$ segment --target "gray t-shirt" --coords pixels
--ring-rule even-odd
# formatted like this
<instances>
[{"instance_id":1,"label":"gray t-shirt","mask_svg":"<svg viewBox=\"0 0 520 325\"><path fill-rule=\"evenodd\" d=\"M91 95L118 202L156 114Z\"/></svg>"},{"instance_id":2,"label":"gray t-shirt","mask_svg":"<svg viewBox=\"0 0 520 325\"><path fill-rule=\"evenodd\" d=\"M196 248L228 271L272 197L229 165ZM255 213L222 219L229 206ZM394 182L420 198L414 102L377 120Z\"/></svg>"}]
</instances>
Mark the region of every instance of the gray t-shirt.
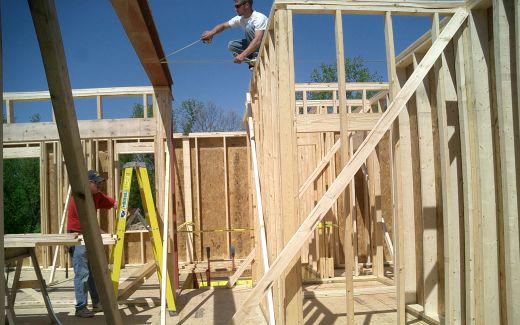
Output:
<instances>
[{"instance_id":1,"label":"gray t-shirt","mask_svg":"<svg viewBox=\"0 0 520 325\"><path fill-rule=\"evenodd\" d=\"M263 14L254 10L249 19L241 16L236 16L229 20L228 23L231 27L240 27L245 30L246 26L251 23L255 30L255 31L260 30L266 30L267 28L268 18Z\"/></svg>"}]
</instances>

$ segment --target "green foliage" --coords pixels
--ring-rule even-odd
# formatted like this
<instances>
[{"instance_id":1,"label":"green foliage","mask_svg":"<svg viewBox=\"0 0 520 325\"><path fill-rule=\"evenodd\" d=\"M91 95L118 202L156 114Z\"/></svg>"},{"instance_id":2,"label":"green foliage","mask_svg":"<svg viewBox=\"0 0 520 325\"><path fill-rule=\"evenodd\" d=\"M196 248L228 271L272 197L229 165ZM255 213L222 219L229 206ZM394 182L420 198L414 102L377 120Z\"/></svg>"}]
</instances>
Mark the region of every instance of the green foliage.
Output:
<instances>
[{"instance_id":1,"label":"green foliage","mask_svg":"<svg viewBox=\"0 0 520 325\"><path fill-rule=\"evenodd\" d=\"M24 158L22 159L3 159L3 165L4 216L5 233L9 234L24 233L41 233L40 220L41 220L40 207L40 167L38 158ZM41 115L37 113L30 117L30 122L41 122ZM7 123L5 113L3 116L3 122Z\"/></svg>"},{"instance_id":2,"label":"green foliage","mask_svg":"<svg viewBox=\"0 0 520 325\"><path fill-rule=\"evenodd\" d=\"M376 73L372 73L369 68L365 66L364 59L358 56L352 59L348 58L345 58L345 78L347 82L366 82L381 81L382 79L380 75ZM338 81L337 74L337 68L335 64L328 64L322 63L319 68L314 69L311 73L310 78L312 82L319 83L333 83ZM322 100L332 100L332 92L313 92L309 94L309 99ZM348 92L347 94L348 98L361 98L361 93L357 92ZM370 96L372 94L366 94Z\"/></svg>"},{"instance_id":3,"label":"green foliage","mask_svg":"<svg viewBox=\"0 0 520 325\"><path fill-rule=\"evenodd\" d=\"M37 122L41 122L41 117L39 113L37 113L33 114L30 118L30 122L34 123Z\"/></svg>"},{"instance_id":4,"label":"green foliage","mask_svg":"<svg viewBox=\"0 0 520 325\"><path fill-rule=\"evenodd\" d=\"M204 110L204 104L196 99L189 99L181 102L180 107L175 111L174 109L174 116L183 134L187 135L192 132L197 119L197 116L201 114L199 113Z\"/></svg>"},{"instance_id":5,"label":"green foliage","mask_svg":"<svg viewBox=\"0 0 520 325\"><path fill-rule=\"evenodd\" d=\"M123 154L119 156L119 170L122 172L125 164L129 162L142 162L146 163L147 170L153 197L155 203L155 176L154 155L150 153L146 154ZM144 210L142 204L136 173L134 172L132 176L132 181L129 202L129 209L140 208L144 217ZM119 176L122 177L122 174Z\"/></svg>"},{"instance_id":6,"label":"green foliage","mask_svg":"<svg viewBox=\"0 0 520 325\"><path fill-rule=\"evenodd\" d=\"M132 108L132 113L131 117L134 118L143 118L144 116L144 108L143 104L134 103L133 107ZM153 109L152 105L148 105L147 118L149 118L153 117Z\"/></svg>"},{"instance_id":7,"label":"green foliage","mask_svg":"<svg viewBox=\"0 0 520 325\"><path fill-rule=\"evenodd\" d=\"M35 158L25 158L21 159L4 159L3 183L4 199L4 219L5 233L11 234L20 233L38 233L41 231L40 226L40 192L39 159Z\"/></svg>"}]
</instances>

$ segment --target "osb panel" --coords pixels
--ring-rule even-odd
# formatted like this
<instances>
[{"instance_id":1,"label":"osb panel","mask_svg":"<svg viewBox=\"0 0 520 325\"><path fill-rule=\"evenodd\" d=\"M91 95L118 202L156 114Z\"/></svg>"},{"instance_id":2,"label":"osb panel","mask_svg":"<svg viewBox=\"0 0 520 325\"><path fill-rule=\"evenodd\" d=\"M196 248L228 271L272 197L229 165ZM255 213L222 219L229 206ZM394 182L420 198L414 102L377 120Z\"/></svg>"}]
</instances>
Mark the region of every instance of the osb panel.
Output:
<instances>
[{"instance_id":1,"label":"osb panel","mask_svg":"<svg viewBox=\"0 0 520 325\"><path fill-rule=\"evenodd\" d=\"M391 238L393 238L392 205L392 189L390 169L391 167L390 163L389 142L389 133L387 132L378 145L378 156L380 164L381 195L381 205L382 215L385 221L386 226ZM386 243L384 246L384 260L393 260L389 252Z\"/></svg>"},{"instance_id":2,"label":"osb panel","mask_svg":"<svg viewBox=\"0 0 520 325\"><path fill-rule=\"evenodd\" d=\"M199 140L200 178L201 200L201 226L202 230L211 230L211 232L206 232L201 235L203 241L204 253L203 258L206 260L205 247L210 247L211 251L211 259L226 259L229 257L227 243L227 232L215 232L212 230L226 229L226 214L224 190L224 160L223 139L217 139L207 138Z\"/></svg>"},{"instance_id":3,"label":"osb panel","mask_svg":"<svg viewBox=\"0 0 520 325\"><path fill-rule=\"evenodd\" d=\"M227 154L229 209L231 223L230 227L234 229L238 228L253 229L252 219L249 208L249 197L250 182L248 170L249 169L247 155L247 140L244 136L243 138L227 138ZM246 231L244 232L231 232L231 244L236 247L236 258L246 258L253 248L254 240L254 231Z\"/></svg>"}]
</instances>

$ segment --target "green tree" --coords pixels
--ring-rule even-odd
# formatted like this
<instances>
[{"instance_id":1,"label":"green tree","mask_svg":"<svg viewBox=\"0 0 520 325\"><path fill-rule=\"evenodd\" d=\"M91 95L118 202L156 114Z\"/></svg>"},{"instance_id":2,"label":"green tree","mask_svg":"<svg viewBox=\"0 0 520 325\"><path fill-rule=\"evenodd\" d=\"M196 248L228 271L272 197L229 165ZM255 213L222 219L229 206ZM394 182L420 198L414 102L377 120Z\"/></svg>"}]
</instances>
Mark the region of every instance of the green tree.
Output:
<instances>
[{"instance_id":1,"label":"green tree","mask_svg":"<svg viewBox=\"0 0 520 325\"><path fill-rule=\"evenodd\" d=\"M357 56L353 58L345 58L345 78L347 82L366 82L381 81L382 79L378 73L374 73L366 66L362 57ZM337 68L335 64L328 64L322 63L319 67L314 69L311 73L310 78L312 82L319 83L333 83L338 81L337 74ZM309 99L321 100L320 99L328 100L332 99L332 92L311 92ZM357 92L347 92L348 98L361 98L361 93ZM373 95L370 92L368 96Z\"/></svg>"},{"instance_id":2,"label":"green tree","mask_svg":"<svg viewBox=\"0 0 520 325\"><path fill-rule=\"evenodd\" d=\"M3 181L4 199L4 213L5 233L11 234L20 233L37 233L41 232L40 223L40 167L38 158L23 158L21 159L4 159ZM37 113L30 117L30 122L41 122L41 116ZM5 123L6 119L4 114L3 118Z\"/></svg>"},{"instance_id":3,"label":"green tree","mask_svg":"<svg viewBox=\"0 0 520 325\"><path fill-rule=\"evenodd\" d=\"M134 118L143 118L144 116L144 108L143 104L134 103L133 107L132 108L132 113L131 117ZM153 109L152 105L148 105L147 118L149 118L153 117Z\"/></svg>"}]
</instances>

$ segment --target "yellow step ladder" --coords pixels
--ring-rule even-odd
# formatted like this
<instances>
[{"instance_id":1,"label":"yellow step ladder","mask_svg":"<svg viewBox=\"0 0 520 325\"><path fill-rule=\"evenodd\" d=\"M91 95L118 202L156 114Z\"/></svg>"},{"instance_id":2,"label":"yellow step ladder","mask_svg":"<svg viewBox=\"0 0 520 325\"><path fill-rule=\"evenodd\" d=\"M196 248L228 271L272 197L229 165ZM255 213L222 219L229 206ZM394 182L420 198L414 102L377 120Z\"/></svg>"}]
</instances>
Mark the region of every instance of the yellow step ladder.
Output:
<instances>
[{"instance_id":1,"label":"yellow step ladder","mask_svg":"<svg viewBox=\"0 0 520 325\"><path fill-rule=\"evenodd\" d=\"M145 163L137 162L129 162L123 166L123 176L121 182L121 187L116 217L117 221L116 229L117 241L111 255L110 259L112 263L111 278L117 298L118 292L120 272L122 261L129 202L133 171L136 171L139 188L147 225L145 225L150 233L150 240L152 247L155 260L159 283L161 283L162 269L162 241L150 184L148 174ZM176 314L176 308L174 294L168 272L166 272L167 279L166 296L167 307L170 314Z\"/></svg>"}]
</instances>

